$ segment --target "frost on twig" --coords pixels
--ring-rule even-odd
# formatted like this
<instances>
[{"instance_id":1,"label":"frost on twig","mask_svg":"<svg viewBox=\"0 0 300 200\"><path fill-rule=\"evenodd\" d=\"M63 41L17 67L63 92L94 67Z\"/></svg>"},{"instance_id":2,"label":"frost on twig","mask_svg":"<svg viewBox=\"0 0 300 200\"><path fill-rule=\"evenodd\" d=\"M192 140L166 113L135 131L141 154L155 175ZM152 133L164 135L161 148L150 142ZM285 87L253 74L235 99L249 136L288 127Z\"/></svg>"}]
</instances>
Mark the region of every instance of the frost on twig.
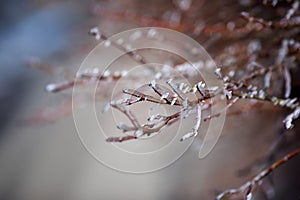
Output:
<instances>
[{"instance_id":1,"label":"frost on twig","mask_svg":"<svg viewBox=\"0 0 300 200\"><path fill-rule=\"evenodd\" d=\"M123 139L119 137L115 138L108 138L107 141L114 142L121 142L138 138L145 135L149 135L160 132L164 128L181 119L184 119L192 113L196 113L196 122L192 131L184 135L181 139L181 142L189 138L197 136L202 121L207 121L217 117L223 112L224 112L240 99L252 99L271 103L276 106L279 106L294 110L292 114L288 116L284 122L287 128L291 128L290 125L293 120L299 117L299 104L296 98L292 99L283 99L270 95L265 91L253 85L248 85L244 82L255 75L251 75L240 81L235 81L224 75L219 68L215 71L216 76L224 82L224 87L222 90L216 86L217 87L207 87L205 83L201 81L192 86L185 85L184 83L176 83L172 80L165 81L169 89L153 80L148 85L157 96L156 98L153 94L148 94L132 89L123 89L123 93L129 95L131 98L125 98L110 103L111 107L116 108L127 116L134 127L118 126L123 132L134 132L134 137L127 137ZM148 123L140 125L133 114L127 109L127 106L144 101L146 101L157 104L161 104L180 107L180 112L168 116L154 115L149 118ZM228 103L226 107L219 112L212 115L201 115L202 111L212 106L208 101L218 95L222 95L220 97L227 99ZM189 94L198 94L197 99L191 100L186 96ZM258 72L264 74L269 70L259 70Z\"/></svg>"},{"instance_id":2,"label":"frost on twig","mask_svg":"<svg viewBox=\"0 0 300 200\"><path fill-rule=\"evenodd\" d=\"M73 80L67 80L57 83L51 83L47 85L46 84L45 90L48 92L55 93L65 91L71 89L76 86L78 87L79 85L84 86L88 85L90 83L97 83L100 81L108 82L115 81L119 80L124 77L127 76L127 71L124 70L120 71L116 71L112 73L108 70L101 72L99 68L93 68L89 69L85 69L78 72L76 74Z\"/></svg>"},{"instance_id":3,"label":"frost on twig","mask_svg":"<svg viewBox=\"0 0 300 200\"><path fill-rule=\"evenodd\" d=\"M256 187L262 184L263 179L273 172L276 169L282 165L286 163L291 159L298 155L299 155L300 151L300 148L299 148L288 154L274 163L269 167L263 170L253 178L238 188L237 189L233 189L227 190L217 196L216 200L237 199L242 199L249 200L252 198L252 194Z\"/></svg>"},{"instance_id":4,"label":"frost on twig","mask_svg":"<svg viewBox=\"0 0 300 200\"><path fill-rule=\"evenodd\" d=\"M180 141L183 141L191 137L195 137L199 134L198 133L201 123L201 114L202 110L201 105L197 104L197 111L196 122L193 128L193 131L184 135L181 139Z\"/></svg>"},{"instance_id":5,"label":"frost on twig","mask_svg":"<svg viewBox=\"0 0 300 200\"><path fill-rule=\"evenodd\" d=\"M191 137L196 137L198 134L202 119L202 110L206 109L210 106L203 106L211 104L205 101L221 92L221 91L214 88L208 88L201 82L191 87L183 83L177 83L172 80L166 81L166 85L170 87L168 88L162 85L153 80L147 85L158 97L135 90L129 89L124 89L123 93L132 96L129 98L124 98L120 100L110 102L111 107L119 110L132 122L133 127L124 126L124 125L117 127L124 132L134 132L134 137L125 136L125 138L119 137L108 138L107 141L114 142L122 142L127 140L136 139L142 136L158 133L164 128L169 126L178 121L185 118L194 113L196 113L196 122L191 132L184 135L181 139L181 142ZM148 118L148 123L144 124L139 124L134 115L126 108L135 103L142 102L144 101L159 104L166 104L164 105L179 107L179 111L173 114L165 116L159 114L153 115ZM187 95L195 95L197 88L200 95L200 97L196 99L189 99ZM136 131L141 131L141 134L135 135ZM198 88L201 87L201 90Z\"/></svg>"},{"instance_id":6,"label":"frost on twig","mask_svg":"<svg viewBox=\"0 0 300 200\"><path fill-rule=\"evenodd\" d=\"M137 139L145 135L149 136L149 135L153 134L158 133L164 128L171 125L175 122L181 119L183 110L170 115L165 116L161 115L153 115L148 118L148 123L144 124L139 124L135 116L128 110L127 106L131 105L135 103L146 101L159 104L166 104L172 106L180 106L185 108L183 109L189 109L189 111L193 110L195 106L195 102L189 102L188 105L184 106L184 93L180 90L176 84L170 80L166 82L171 86L172 91L159 84L152 80L148 85L158 96L158 98L135 90L129 89L124 89L123 93L131 96L135 98L135 99L132 98L122 99L118 101L114 101L110 102L111 107L116 109L123 113L129 119L132 124L132 127L122 125L116 126L124 132L133 132L133 134L130 138L128 135L123 137L113 137L107 138L107 142L122 142L128 140ZM201 107L197 105L198 109L198 114L200 111L199 122L201 119ZM200 121L199 124L194 128L193 132L196 133L200 125ZM178 97L180 93L181 98Z\"/></svg>"},{"instance_id":7,"label":"frost on twig","mask_svg":"<svg viewBox=\"0 0 300 200\"><path fill-rule=\"evenodd\" d=\"M215 72L218 79L223 82L224 87L208 87L205 82L197 77L197 71L202 71L206 64L201 60L192 64L194 69L189 62L178 63L156 70L151 70L151 73L142 73L136 76L125 71L106 71L102 73L96 68L78 72L73 80L47 85L46 90L53 93L67 90L74 87L76 79L76 86L83 86L100 81L107 82L117 81L126 76L129 81L143 80L150 75L156 79L146 86L151 89L151 93L130 88L122 88L123 98L109 102L103 110L116 109L129 119L130 124L117 123L117 128L128 135L107 138L107 142L122 142L137 139L158 133L163 129L194 113L196 121L191 130L182 136L181 141L187 140L198 135L202 123L215 118L241 100L247 104L247 100L264 102L285 109L290 112L283 121L285 128L291 129L295 121L300 115L300 106L297 98L293 96L294 78L293 70L298 70L300 57L299 28L300 23L299 8L299 0L290 1L264 0L263 3L258 1L239 1L238 5L243 3L243 9L231 16L231 13L227 12L230 21L221 21L214 24L199 18L198 13L193 13L195 1L185 0L173 0L176 11L168 10L162 16L143 16L134 12L114 11L107 9L103 6L95 6L93 13L97 16L114 20L127 20L142 26L156 26L170 28L192 35L201 43L207 40L204 46L214 55L214 60L219 67ZM219 195L217 199L230 199L234 197L241 199L250 199L255 188L263 178L276 169L279 165L293 156L288 156L260 173L256 177L237 189L229 190ZM98 41L102 41L105 47L113 47L122 51L134 61L140 64L147 65L148 61L121 38L116 41L112 41L101 31L96 27L91 29L90 33ZM155 114L150 116L143 125L129 107L142 102L149 102L155 104L179 108L179 111L169 115ZM218 113L209 113L205 112L215 105L209 100L219 98L227 101L227 106ZM136 32L128 38L131 42L143 37L154 38L158 35L154 28L145 33ZM194 80L193 84L189 85L170 72L172 68L189 81ZM272 12L257 12L268 6ZM198 54L197 50L191 48L191 53ZM187 98L193 95L197 97L193 99ZM157 83L166 80L165 84Z\"/></svg>"},{"instance_id":8,"label":"frost on twig","mask_svg":"<svg viewBox=\"0 0 300 200\"><path fill-rule=\"evenodd\" d=\"M294 69L298 70L298 66L300 58L299 27L300 23L299 10L299 1L280 2L273 0L268 0L264 2L274 8L274 17L256 16L258 13L250 9L239 14L245 20L235 19L222 23L210 24L205 22L185 23L192 20L185 20L186 13L191 10L191 1L172 1L179 10L175 12L166 12L162 18L143 17L133 13L111 12L107 9L103 13L109 17L117 15L122 19L127 19L143 25L168 27L187 33L192 33L200 38L210 37L205 45L210 52L212 47L218 47L216 52L212 51L214 56L214 60L219 66L215 72L216 78L223 82L224 87L208 87L206 83L197 77L197 71L203 70L207 63L200 61L191 64L187 62L178 63L159 69L149 68L150 73L130 74L124 70L116 71L110 70L100 71L101 66L79 71L72 79L56 83L48 84L45 89L49 92L54 93L62 92L75 87L85 87L100 82L110 83L115 82L125 77L132 82L152 76L156 79L145 86L151 91L122 88L123 98L107 103L103 111L110 109L115 109L128 118L130 124L117 123L117 128L124 134L116 137L107 137L106 142L123 142L137 139L160 133L164 129L195 113L195 122L191 129L184 133L180 141L188 140L199 135L203 123L218 117L224 112L232 107L241 100L247 104L247 100L266 102L290 111L283 121L285 128L289 129L293 128L295 122L300 116L300 106L297 98L293 97ZM234 199L245 199L250 200L255 190L267 175L300 152L297 150L278 161L237 189L227 190L218 196L217 200ZM98 41L102 41L105 48L112 47L120 50L137 63L147 66L148 62L138 51L132 50L130 43L126 44L125 40L112 41L101 31L96 27L90 30L90 34ZM178 111L171 114L152 114L146 121L139 120L138 116L130 107L143 102L175 107ZM48 112L40 112L37 118L46 121L53 121L72 112L70 101L57 109L45 110ZM217 100L219 98L228 102L225 108L215 113L208 113L209 109L213 107L212 99ZM143 37L154 38L158 34L152 28L147 34L136 32L128 38L131 42ZM195 81L190 85L170 72L174 70L189 81ZM261 3L256 3L252 6L259 8ZM219 41L227 46L223 48L220 44ZM192 49L192 53L197 54L197 51ZM282 3L285 7L279 8ZM164 84L160 82L167 80Z\"/></svg>"},{"instance_id":9,"label":"frost on twig","mask_svg":"<svg viewBox=\"0 0 300 200\"><path fill-rule=\"evenodd\" d=\"M203 81L198 82L193 87L181 82L176 83L170 78L166 83L167 87L157 83L153 79L148 85L158 97L152 94L148 94L132 89L123 89L123 93L130 96L130 98L126 98L116 101L111 102L103 109L104 111L111 107L117 109L125 114L134 124L133 128L120 128L125 126L118 127L124 132L134 131L134 137L107 139L111 142L121 142L138 138L142 136L157 133L162 129L172 124L181 118L185 118L192 113L197 113L196 122L192 131L182 137L181 141L197 135L202 119L204 122L219 116L223 112L230 108L236 102L240 99L253 99L261 101L269 102L277 106L285 107L293 110L292 114L288 115L284 122L287 129L292 128L292 121L299 117L299 105L296 98L291 99L287 98L283 99L270 95L263 89L247 83L256 77L266 75L270 72L274 72L275 67L264 68L260 63L252 63L259 68L237 81L236 81L229 75L224 75L218 67L215 72L216 77L224 82L224 87L222 90L216 86L214 87L207 87ZM173 116L166 116L162 117L154 123L140 125L137 121L132 113L126 107L144 101L159 104L181 107L181 112ZM104 81L112 81L117 80L128 75L126 71L120 71L111 72L107 70L102 73L96 68L91 69L87 69L76 74L77 83L83 86L91 82ZM206 109L211 106L208 100L214 98L218 93L227 99L228 104L224 110L213 115L201 116L201 109ZM50 92L59 92L74 87L75 81L67 81L56 84L50 84L46 86L46 90ZM198 95L197 99L192 101L187 98L189 94ZM156 119L154 116L149 118ZM282 60L278 58L279 62Z\"/></svg>"},{"instance_id":10,"label":"frost on twig","mask_svg":"<svg viewBox=\"0 0 300 200\"><path fill-rule=\"evenodd\" d=\"M98 27L95 27L91 29L89 33L93 36L94 36L96 40L100 40L100 39L104 41L104 46L107 47L113 46L114 47L125 53L133 60L138 63L146 66L148 69L149 70L153 72L153 68L150 67L146 64L150 62L148 62L145 57L140 54L135 50L132 50L132 48L130 44L125 44L123 40L120 38L119 40L115 41L111 41L108 36L106 36L102 31L101 33ZM142 35L142 33L138 31L131 35L130 40L135 40L141 37Z\"/></svg>"}]
</instances>

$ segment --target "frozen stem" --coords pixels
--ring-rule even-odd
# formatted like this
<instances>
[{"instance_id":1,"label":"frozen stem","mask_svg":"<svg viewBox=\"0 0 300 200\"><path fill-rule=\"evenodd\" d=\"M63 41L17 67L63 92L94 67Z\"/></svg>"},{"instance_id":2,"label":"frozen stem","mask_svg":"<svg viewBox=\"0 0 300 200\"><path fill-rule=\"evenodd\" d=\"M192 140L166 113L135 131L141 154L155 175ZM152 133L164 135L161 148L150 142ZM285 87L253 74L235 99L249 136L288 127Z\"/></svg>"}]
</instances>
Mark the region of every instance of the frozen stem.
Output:
<instances>
[{"instance_id":1,"label":"frozen stem","mask_svg":"<svg viewBox=\"0 0 300 200\"><path fill-rule=\"evenodd\" d=\"M284 164L288 162L288 161L296 156L300 154L300 147L277 161L267 168L263 170L259 173L253 178L238 188L237 189L233 189L227 190L217 196L216 200L222 200L234 198L242 199L246 200L250 200L252 196L252 194L255 189L255 187L259 186L265 177L266 177L279 167Z\"/></svg>"}]
</instances>

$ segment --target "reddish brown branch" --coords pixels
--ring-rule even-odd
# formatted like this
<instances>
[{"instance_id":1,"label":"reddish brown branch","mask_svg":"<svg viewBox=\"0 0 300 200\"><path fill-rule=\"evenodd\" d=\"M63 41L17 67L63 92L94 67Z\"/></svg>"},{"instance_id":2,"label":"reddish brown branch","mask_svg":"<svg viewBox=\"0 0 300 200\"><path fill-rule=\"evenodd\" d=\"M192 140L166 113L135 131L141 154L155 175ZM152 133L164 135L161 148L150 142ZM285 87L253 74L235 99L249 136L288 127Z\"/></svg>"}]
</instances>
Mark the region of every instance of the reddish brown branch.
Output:
<instances>
[{"instance_id":1,"label":"reddish brown branch","mask_svg":"<svg viewBox=\"0 0 300 200\"><path fill-rule=\"evenodd\" d=\"M227 190L217 196L216 200L223 200L228 199L232 197L248 200L251 196L256 186L257 187L261 181L275 170L282 165L286 163L291 159L300 154L300 148L298 148L280 159L267 168L262 171L253 178L241 186L237 189L233 189Z\"/></svg>"}]
</instances>

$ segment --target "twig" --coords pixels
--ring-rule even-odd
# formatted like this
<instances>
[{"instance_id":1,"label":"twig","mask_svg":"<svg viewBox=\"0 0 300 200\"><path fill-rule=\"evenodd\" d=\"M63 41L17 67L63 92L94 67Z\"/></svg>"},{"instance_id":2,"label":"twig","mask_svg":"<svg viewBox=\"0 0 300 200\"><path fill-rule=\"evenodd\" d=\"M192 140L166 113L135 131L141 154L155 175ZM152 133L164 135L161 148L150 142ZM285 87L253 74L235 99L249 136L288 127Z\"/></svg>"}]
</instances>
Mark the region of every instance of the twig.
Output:
<instances>
[{"instance_id":1,"label":"twig","mask_svg":"<svg viewBox=\"0 0 300 200\"><path fill-rule=\"evenodd\" d=\"M223 200L227 199L231 197L238 197L242 198L246 200L250 200L252 196L252 194L255 188L256 187L261 184L261 181L275 170L280 166L284 164L288 161L296 156L300 153L300 148L299 148L288 154L274 163L269 167L265 169L258 174L253 178L241 186L237 189L233 189L227 190L217 196L216 200Z\"/></svg>"}]
</instances>

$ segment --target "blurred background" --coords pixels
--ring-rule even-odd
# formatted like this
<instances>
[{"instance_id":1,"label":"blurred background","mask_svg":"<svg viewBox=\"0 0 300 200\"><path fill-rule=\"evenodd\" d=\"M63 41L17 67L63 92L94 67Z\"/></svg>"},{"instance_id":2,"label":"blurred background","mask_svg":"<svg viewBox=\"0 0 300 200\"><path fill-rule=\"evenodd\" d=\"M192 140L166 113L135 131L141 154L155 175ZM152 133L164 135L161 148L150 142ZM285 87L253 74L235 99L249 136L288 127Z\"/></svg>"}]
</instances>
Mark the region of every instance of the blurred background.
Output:
<instances>
[{"instance_id":1,"label":"blurred background","mask_svg":"<svg viewBox=\"0 0 300 200\"><path fill-rule=\"evenodd\" d=\"M180 17L189 16L187 12L180 13L177 6L189 7L189 1L153 0L148 1L126 0L105 0L101 1L81 0L65 1L55 0L49 1L43 0L1 1L0 12L0 129L0 199L14 200L57 199L71 200L94 199L212 199L221 191L238 187L261 169L297 146L297 137L290 135L281 139L283 111L263 103L259 108L248 110L237 116L228 117L221 138L211 153L204 159L198 160L197 140L182 157L169 167L152 173L137 175L119 172L102 165L89 154L82 145L76 132L72 114L62 114L51 118L52 108L67 108L63 105L70 95L65 93L61 94L48 94L44 89L48 83L60 81L73 76L88 53L97 45L97 41L88 35L88 31L96 25L109 35L140 26L129 14L134 14L163 19L176 23ZM296 158L267 178L264 186L272 199L299 199L300 183L299 174L300 158ZM193 3L191 16L185 18L187 23L197 16L212 23L236 17L235 10L242 11L248 1L232 1L220 2L199 1ZM224 40L221 44L207 49L213 55L226 44ZM255 194L255 199L268 199L262 189ZM210 41L200 36L194 38L208 46ZM236 105L236 109L244 109L246 101ZM277 142L281 144L279 148L269 156ZM242 170L249 166L254 166L252 170ZM224 11L232 13L232 15L224 15Z\"/></svg>"}]
</instances>

